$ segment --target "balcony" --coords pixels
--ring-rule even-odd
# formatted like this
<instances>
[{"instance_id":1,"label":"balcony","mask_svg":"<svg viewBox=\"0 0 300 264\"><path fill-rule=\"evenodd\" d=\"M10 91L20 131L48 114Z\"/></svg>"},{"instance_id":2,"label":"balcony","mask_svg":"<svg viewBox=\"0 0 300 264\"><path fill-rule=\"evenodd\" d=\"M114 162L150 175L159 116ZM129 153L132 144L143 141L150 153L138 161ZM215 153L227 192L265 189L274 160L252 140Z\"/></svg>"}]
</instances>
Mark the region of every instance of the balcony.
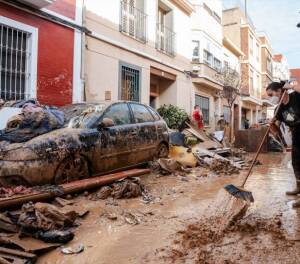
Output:
<instances>
[{"instance_id":1,"label":"balcony","mask_svg":"<svg viewBox=\"0 0 300 264\"><path fill-rule=\"evenodd\" d=\"M223 88L220 82L216 79L217 70L204 63L193 63L192 80L194 83L202 85L218 90L222 90Z\"/></svg>"},{"instance_id":2,"label":"balcony","mask_svg":"<svg viewBox=\"0 0 300 264\"><path fill-rule=\"evenodd\" d=\"M120 18L120 32L121 32L143 43L147 42L146 30L147 20L147 15L139 9L129 3L129 2L125 1L121 1Z\"/></svg>"},{"instance_id":3,"label":"balcony","mask_svg":"<svg viewBox=\"0 0 300 264\"><path fill-rule=\"evenodd\" d=\"M162 24L157 24L157 30L156 45L156 49L170 56L175 56L175 41L176 33L171 30L171 29L167 27Z\"/></svg>"}]
</instances>

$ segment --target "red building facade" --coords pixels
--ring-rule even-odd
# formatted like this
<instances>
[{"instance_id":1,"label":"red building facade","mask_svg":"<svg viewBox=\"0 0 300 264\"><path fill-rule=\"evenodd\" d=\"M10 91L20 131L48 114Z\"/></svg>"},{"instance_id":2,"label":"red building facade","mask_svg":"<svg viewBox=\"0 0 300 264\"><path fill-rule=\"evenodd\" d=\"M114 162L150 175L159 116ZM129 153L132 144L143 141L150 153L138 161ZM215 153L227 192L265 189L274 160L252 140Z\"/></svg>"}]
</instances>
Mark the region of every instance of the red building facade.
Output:
<instances>
[{"instance_id":1,"label":"red building facade","mask_svg":"<svg viewBox=\"0 0 300 264\"><path fill-rule=\"evenodd\" d=\"M1 76L0 80L1 86L1 98L5 100L16 100L30 98L36 98L43 104L60 106L72 103L78 99L78 92L80 80L80 64L75 62L81 59L74 56L80 56L81 52L78 48L81 44L76 42L80 41L81 33L74 29L70 24L76 24L76 0L57 0L43 8L32 6L17 5L0 2L0 44ZM56 17L60 18L59 22L54 19ZM50 19L45 15L49 13ZM67 21L66 25L61 21Z\"/></svg>"}]
</instances>

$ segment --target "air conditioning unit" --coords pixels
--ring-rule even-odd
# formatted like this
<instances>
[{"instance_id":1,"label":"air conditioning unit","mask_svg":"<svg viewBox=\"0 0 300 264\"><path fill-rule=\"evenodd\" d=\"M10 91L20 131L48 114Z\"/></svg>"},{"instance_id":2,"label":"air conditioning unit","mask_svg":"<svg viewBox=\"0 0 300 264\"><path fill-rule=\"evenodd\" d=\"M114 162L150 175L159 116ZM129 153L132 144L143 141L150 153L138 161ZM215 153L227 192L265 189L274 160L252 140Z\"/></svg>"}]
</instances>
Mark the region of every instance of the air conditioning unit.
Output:
<instances>
[{"instance_id":1,"label":"air conditioning unit","mask_svg":"<svg viewBox=\"0 0 300 264\"><path fill-rule=\"evenodd\" d=\"M54 3L57 0L22 0L20 1L31 6L41 9L46 7Z\"/></svg>"}]
</instances>

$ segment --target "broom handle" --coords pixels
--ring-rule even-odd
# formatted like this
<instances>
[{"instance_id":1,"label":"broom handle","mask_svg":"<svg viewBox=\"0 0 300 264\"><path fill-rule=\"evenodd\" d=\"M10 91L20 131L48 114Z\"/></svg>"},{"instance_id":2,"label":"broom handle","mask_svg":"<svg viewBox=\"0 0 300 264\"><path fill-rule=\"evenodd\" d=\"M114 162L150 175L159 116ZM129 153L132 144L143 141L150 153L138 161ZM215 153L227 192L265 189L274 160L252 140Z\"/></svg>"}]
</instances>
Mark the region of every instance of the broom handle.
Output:
<instances>
[{"instance_id":1,"label":"broom handle","mask_svg":"<svg viewBox=\"0 0 300 264\"><path fill-rule=\"evenodd\" d=\"M255 164L260 153L264 143L271 129L271 125L270 125L267 130L263 138L257 151L250 167L247 174L244 179L243 183L242 183L241 187L244 187L245 184L252 171ZM275 111L274 116L276 117L279 111L280 107L282 104L285 96L287 92L287 90L285 90L281 98L277 108Z\"/></svg>"}]
</instances>

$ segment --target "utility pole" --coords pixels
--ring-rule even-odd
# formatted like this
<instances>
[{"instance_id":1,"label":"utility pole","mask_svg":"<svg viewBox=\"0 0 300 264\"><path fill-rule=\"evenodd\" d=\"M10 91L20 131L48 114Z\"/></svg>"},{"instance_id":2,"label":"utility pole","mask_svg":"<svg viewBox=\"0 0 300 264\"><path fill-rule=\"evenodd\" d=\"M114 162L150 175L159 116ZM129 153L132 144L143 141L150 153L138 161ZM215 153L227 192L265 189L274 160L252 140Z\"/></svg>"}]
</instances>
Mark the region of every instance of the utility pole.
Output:
<instances>
[{"instance_id":1,"label":"utility pole","mask_svg":"<svg viewBox=\"0 0 300 264\"><path fill-rule=\"evenodd\" d=\"M245 14L246 18L248 18L247 13L247 0L244 0Z\"/></svg>"}]
</instances>

